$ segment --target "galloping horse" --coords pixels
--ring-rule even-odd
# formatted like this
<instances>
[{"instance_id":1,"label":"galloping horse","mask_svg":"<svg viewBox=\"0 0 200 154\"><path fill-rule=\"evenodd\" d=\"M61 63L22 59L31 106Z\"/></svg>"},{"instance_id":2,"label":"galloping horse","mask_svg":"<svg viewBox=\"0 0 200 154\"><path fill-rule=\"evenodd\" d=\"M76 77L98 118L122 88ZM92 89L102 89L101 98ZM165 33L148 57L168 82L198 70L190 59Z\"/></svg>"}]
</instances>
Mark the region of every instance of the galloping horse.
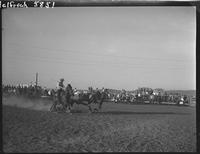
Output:
<instances>
[{"instance_id":1,"label":"galloping horse","mask_svg":"<svg viewBox=\"0 0 200 154\"><path fill-rule=\"evenodd\" d=\"M72 107L74 103L78 104L87 105L89 109L90 112L94 112L93 111L91 107L91 105L92 103L97 104L99 105L97 110L96 108L93 110L97 111L101 110L103 102L105 99L107 95L107 93L106 92L102 92L96 91L98 92L89 93L85 93L87 94L82 93L78 95L72 95L70 98L70 104Z\"/></svg>"},{"instance_id":2,"label":"galloping horse","mask_svg":"<svg viewBox=\"0 0 200 154\"><path fill-rule=\"evenodd\" d=\"M68 111L68 113L71 109L69 102L67 102L66 91L62 91L60 95L61 99L60 97L60 101L59 102L58 96L58 92L56 92L52 93L53 99L53 103L50 109L51 112L56 111L64 111L64 112Z\"/></svg>"},{"instance_id":3,"label":"galloping horse","mask_svg":"<svg viewBox=\"0 0 200 154\"><path fill-rule=\"evenodd\" d=\"M50 111L66 111L71 112L71 108L72 108L74 103L79 104L85 105L88 106L90 112L94 112L93 111L91 107L91 104L94 103L99 105L97 110L95 107L94 111L98 111L101 110L102 105L107 95L107 93L105 92L99 92L99 91L91 93L85 93L87 94L82 93L77 95L75 95L72 93L68 93L65 91L64 90L61 94L61 102L58 101L58 98L56 94L53 95L53 104L51 108L50 107Z\"/></svg>"}]
</instances>

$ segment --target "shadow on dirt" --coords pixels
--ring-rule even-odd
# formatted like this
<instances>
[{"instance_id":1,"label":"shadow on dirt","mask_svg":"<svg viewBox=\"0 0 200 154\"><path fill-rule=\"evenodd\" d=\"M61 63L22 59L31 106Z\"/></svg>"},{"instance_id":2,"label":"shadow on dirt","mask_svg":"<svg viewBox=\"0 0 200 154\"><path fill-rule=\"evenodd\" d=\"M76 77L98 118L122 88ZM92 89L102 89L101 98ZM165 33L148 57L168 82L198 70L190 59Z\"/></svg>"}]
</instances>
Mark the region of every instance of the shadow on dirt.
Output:
<instances>
[{"instance_id":1,"label":"shadow on dirt","mask_svg":"<svg viewBox=\"0 0 200 154\"><path fill-rule=\"evenodd\" d=\"M87 110L71 110L71 113L86 113L90 111Z\"/></svg>"},{"instance_id":2,"label":"shadow on dirt","mask_svg":"<svg viewBox=\"0 0 200 154\"><path fill-rule=\"evenodd\" d=\"M94 112L91 114L95 114L110 115L149 115L147 114L152 115L160 115L158 114L163 115L171 115L169 114L176 115L188 115L191 113L183 113L167 112L138 112L122 111L107 111L103 112ZM86 110L71 110L71 113L88 113L88 111Z\"/></svg>"},{"instance_id":3,"label":"shadow on dirt","mask_svg":"<svg viewBox=\"0 0 200 154\"><path fill-rule=\"evenodd\" d=\"M187 115L191 113L182 113L168 112L135 112L125 111L127 112L121 111L108 111L106 112L97 112L94 114L108 114L115 115L119 115L124 114L122 115L126 114L129 115L133 114L131 115L137 114L135 115L140 114L140 115L142 114L146 115L144 114L156 115L161 114L162 115L166 115L164 114L168 115L171 114L175 115L173 114L178 115Z\"/></svg>"}]
</instances>

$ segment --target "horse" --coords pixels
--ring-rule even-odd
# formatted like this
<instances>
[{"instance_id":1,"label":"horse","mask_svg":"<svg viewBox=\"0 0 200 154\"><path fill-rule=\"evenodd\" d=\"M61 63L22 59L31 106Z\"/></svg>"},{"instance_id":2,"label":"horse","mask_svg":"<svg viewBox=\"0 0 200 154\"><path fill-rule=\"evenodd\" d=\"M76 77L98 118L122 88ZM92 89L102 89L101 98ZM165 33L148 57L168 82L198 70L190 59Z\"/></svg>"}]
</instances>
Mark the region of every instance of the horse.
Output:
<instances>
[{"instance_id":1,"label":"horse","mask_svg":"<svg viewBox=\"0 0 200 154\"><path fill-rule=\"evenodd\" d=\"M71 109L72 109L74 104L80 104L88 106L90 112L98 111L100 111L102 107L103 102L105 99L107 95L107 93L105 92L99 92L99 91L91 93L85 93L87 94L82 93L78 94L79 95L73 93L69 93L65 91L62 91L61 94L61 101L58 100L57 92L53 94L53 104L50 109L51 112L56 111L62 111L71 113ZM94 104L99 104L98 109L95 108L94 111L92 110L91 106L92 102Z\"/></svg>"},{"instance_id":2,"label":"horse","mask_svg":"<svg viewBox=\"0 0 200 154\"><path fill-rule=\"evenodd\" d=\"M105 92L100 92L98 91L90 93L83 94L85 93L81 93L77 95L72 95L70 98L70 104L72 108L74 103L79 104L85 105L88 106L89 111L91 112L98 111L100 111L102 107L102 105L107 95L107 93ZM93 111L91 106L92 102L94 104L98 104L98 109L96 108L95 107L94 111Z\"/></svg>"},{"instance_id":3,"label":"horse","mask_svg":"<svg viewBox=\"0 0 200 154\"><path fill-rule=\"evenodd\" d=\"M66 112L70 112L71 110L71 108L69 102L67 102L66 91L61 91L60 96L60 101L58 98L58 91L54 92L52 94L53 103L50 109L51 112L55 112L53 111L60 112L60 111L63 112L61 111Z\"/></svg>"}]
</instances>

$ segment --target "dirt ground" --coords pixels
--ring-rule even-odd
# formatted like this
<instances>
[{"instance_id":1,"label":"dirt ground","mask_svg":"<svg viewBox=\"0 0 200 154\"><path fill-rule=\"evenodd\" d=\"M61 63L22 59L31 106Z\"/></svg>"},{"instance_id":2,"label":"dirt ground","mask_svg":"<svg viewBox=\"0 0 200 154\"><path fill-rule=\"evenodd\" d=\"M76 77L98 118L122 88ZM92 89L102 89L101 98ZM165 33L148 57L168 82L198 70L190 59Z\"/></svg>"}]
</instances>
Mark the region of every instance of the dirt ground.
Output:
<instances>
[{"instance_id":1,"label":"dirt ground","mask_svg":"<svg viewBox=\"0 0 200 154\"><path fill-rule=\"evenodd\" d=\"M52 113L48 111L51 103L35 102L38 105L30 105L31 102L22 102L22 100L14 99L3 101L3 148L4 152L196 152L196 111L195 106L185 107L185 106L159 105L129 105L109 103L104 103L103 105L102 112L90 114L88 111L87 107L80 105L75 105L72 116L66 113ZM26 104L20 106L19 103Z\"/></svg>"}]
</instances>

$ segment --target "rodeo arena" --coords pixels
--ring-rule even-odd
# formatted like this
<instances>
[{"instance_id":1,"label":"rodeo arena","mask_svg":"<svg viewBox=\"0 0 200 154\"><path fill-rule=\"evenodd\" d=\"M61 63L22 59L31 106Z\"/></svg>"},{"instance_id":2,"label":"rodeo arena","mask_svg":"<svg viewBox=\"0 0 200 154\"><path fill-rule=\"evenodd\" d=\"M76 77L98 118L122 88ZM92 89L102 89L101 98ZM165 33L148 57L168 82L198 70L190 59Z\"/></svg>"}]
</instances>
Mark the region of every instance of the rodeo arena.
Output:
<instances>
[{"instance_id":1,"label":"rodeo arena","mask_svg":"<svg viewBox=\"0 0 200 154\"><path fill-rule=\"evenodd\" d=\"M141 87L131 91L110 89L106 87L99 88L90 86L87 90L76 89L71 82L66 81L62 78L55 84L55 88L50 88L44 87L39 84L31 85L33 84L3 85L3 138L4 148L5 152L56 152L120 152L124 151L131 152L156 152L165 151L169 152L174 151L183 152L187 151L194 152L196 143L196 130L195 111L196 101L193 94L185 92L187 94L175 91L168 91L160 88L154 89L146 87Z\"/></svg>"},{"instance_id":2,"label":"rodeo arena","mask_svg":"<svg viewBox=\"0 0 200 154\"><path fill-rule=\"evenodd\" d=\"M96 88L90 87L86 90L81 90L74 88L72 88L71 84L64 85L64 80L65 79L61 78L57 86L53 89L48 88L37 85L29 84L19 84L15 86L13 85L3 85L2 87L3 91L3 95L6 99L6 97L14 96L21 97L33 100L51 100L53 103L49 110L52 112L62 111L66 112L70 112L71 108L72 108L74 103L79 104L87 105L90 111L93 112L101 110L102 102L110 102L128 104L153 104L166 105L189 106L193 101L193 104L196 100L195 96L191 96L183 94L177 92L173 92L165 91L164 89L160 88L153 89L148 87L141 87L131 91L127 91L124 89L120 90L116 90L105 88ZM91 108L90 104L99 104L98 110L97 108L93 109Z\"/></svg>"}]
</instances>

